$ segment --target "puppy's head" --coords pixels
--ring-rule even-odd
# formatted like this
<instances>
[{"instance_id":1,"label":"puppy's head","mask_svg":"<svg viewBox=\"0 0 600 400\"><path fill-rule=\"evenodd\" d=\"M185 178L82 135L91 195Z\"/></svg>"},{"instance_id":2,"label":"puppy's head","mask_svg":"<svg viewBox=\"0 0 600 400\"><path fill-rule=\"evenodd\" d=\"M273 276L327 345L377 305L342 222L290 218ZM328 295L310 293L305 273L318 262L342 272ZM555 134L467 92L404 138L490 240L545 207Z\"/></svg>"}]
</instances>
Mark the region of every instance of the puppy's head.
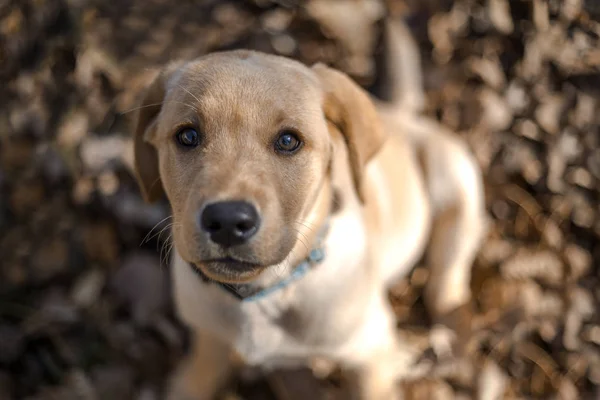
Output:
<instances>
[{"instance_id":1,"label":"puppy's head","mask_svg":"<svg viewBox=\"0 0 600 400\"><path fill-rule=\"evenodd\" d=\"M138 180L146 200L152 202L165 192L172 208L174 244L183 259L195 265L211 278L226 282L248 281L269 266L304 257L310 242L327 212L330 199L328 171L332 157L332 140L329 125L341 132L347 145L349 162L358 196L362 198L362 169L383 143L383 134L373 105L366 94L345 75L321 65L308 68L292 60L250 51L234 51L212 54L191 62L169 65L150 85L141 105L135 130L135 155Z\"/></svg>"}]
</instances>

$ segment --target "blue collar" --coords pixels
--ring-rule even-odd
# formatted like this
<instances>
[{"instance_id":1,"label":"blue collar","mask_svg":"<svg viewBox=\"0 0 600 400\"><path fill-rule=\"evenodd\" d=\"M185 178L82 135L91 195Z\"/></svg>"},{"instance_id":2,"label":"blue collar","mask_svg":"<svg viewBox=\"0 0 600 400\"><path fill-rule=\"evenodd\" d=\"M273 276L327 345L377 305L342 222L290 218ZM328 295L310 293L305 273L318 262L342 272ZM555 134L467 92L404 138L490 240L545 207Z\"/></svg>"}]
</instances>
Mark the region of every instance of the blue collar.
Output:
<instances>
[{"instance_id":1,"label":"blue collar","mask_svg":"<svg viewBox=\"0 0 600 400\"><path fill-rule=\"evenodd\" d=\"M303 278L312 267L322 262L325 257L324 239L328 230L328 223L326 222L317 236L315 246L304 260L297 265L289 275L271 286L263 287L258 287L252 284L227 284L210 279L197 268L191 264L191 267L202 279L206 283L216 284L242 302L252 302L260 300L277 291L286 287L292 283Z\"/></svg>"}]
</instances>

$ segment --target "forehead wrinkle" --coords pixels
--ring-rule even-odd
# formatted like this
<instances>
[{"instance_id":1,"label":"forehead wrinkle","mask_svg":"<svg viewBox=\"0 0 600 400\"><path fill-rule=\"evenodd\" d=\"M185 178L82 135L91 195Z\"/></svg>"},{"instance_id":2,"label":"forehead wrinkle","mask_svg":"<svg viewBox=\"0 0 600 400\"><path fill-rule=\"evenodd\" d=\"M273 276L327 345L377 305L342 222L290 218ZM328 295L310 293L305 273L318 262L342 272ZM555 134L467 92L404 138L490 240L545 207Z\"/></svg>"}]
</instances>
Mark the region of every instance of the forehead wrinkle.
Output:
<instances>
[{"instance_id":1,"label":"forehead wrinkle","mask_svg":"<svg viewBox=\"0 0 600 400\"><path fill-rule=\"evenodd\" d=\"M283 122L297 129L312 129L311 124L318 121L321 113L320 96L317 88L308 78L312 76L299 65L277 62L267 59L252 57L243 59L228 57L217 62L216 57L189 64L171 85L171 90L180 94L186 104L193 102L203 129L209 131L238 136L245 139L248 134L259 133L265 134L269 129L278 129ZM177 108L179 118L185 117L187 107L181 103Z\"/></svg>"},{"instance_id":2,"label":"forehead wrinkle","mask_svg":"<svg viewBox=\"0 0 600 400\"><path fill-rule=\"evenodd\" d=\"M201 113L211 120L214 126L211 128L216 130L225 129L250 133L254 130L273 129L290 114L283 110L288 106L273 100L276 96L270 95L268 90L248 90L238 86L234 89L210 91L202 99Z\"/></svg>"}]
</instances>

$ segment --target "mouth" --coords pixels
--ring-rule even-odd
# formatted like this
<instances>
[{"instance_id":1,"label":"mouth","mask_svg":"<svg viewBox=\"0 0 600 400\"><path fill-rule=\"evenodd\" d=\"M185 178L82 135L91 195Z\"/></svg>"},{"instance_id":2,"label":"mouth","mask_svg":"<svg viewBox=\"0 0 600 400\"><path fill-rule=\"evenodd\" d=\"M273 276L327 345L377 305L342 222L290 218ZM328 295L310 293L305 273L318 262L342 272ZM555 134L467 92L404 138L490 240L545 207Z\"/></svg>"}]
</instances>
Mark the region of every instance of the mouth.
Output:
<instances>
[{"instance_id":1,"label":"mouth","mask_svg":"<svg viewBox=\"0 0 600 400\"><path fill-rule=\"evenodd\" d=\"M211 280L226 283L242 283L254 279L262 270L264 267L258 264L229 257L202 260L195 263L190 263L190 266L206 280Z\"/></svg>"}]
</instances>

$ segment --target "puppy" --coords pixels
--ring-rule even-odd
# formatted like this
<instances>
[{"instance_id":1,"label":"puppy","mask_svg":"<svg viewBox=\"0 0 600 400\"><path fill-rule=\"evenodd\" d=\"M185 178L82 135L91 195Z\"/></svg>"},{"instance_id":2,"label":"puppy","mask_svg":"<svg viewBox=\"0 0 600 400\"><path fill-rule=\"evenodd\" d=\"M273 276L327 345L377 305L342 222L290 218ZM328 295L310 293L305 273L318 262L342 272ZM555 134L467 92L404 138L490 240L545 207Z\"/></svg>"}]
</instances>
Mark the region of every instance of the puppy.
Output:
<instances>
[{"instance_id":1,"label":"puppy","mask_svg":"<svg viewBox=\"0 0 600 400\"><path fill-rule=\"evenodd\" d=\"M339 363L358 373L357 399L386 400L396 398L395 380L409 372L416 354L396 337L394 317L385 292L389 285L409 271L428 246L427 261L432 269L424 298L434 317L443 315L470 300L470 268L485 229L481 175L465 144L435 123L419 116L422 97L417 47L403 25L388 25L386 32L394 50L390 63L396 78L389 103L375 100L344 74L321 64L308 67L287 58L246 50L220 52L168 66L148 88L140 108L135 131L135 163L141 190L150 203L166 193L172 209L174 246L172 264L175 299L180 317L193 331L193 350L175 374L170 399L212 399L225 380L232 365L231 354L238 354L246 363L268 368L293 366L320 356Z\"/></svg>"}]
</instances>

